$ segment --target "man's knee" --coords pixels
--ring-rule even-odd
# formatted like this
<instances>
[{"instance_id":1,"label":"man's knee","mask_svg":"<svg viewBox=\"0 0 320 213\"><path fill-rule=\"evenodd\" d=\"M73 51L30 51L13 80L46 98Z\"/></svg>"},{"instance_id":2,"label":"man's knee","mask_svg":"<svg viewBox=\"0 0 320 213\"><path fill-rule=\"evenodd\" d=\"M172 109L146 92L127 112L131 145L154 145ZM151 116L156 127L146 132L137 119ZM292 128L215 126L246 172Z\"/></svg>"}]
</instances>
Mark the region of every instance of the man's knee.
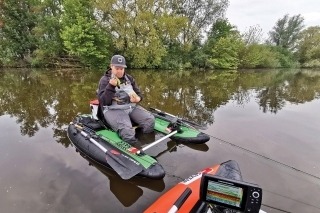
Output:
<instances>
[{"instance_id":1,"label":"man's knee","mask_svg":"<svg viewBox=\"0 0 320 213\"><path fill-rule=\"evenodd\" d=\"M142 128L142 132L145 133L150 133L154 131L155 119L153 115L152 115L147 118L145 120L142 124L141 126Z\"/></svg>"},{"instance_id":2,"label":"man's knee","mask_svg":"<svg viewBox=\"0 0 320 213\"><path fill-rule=\"evenodd\" d=\"M128 129L124 129L118 130L118 133L121 139L130 144L133 145L137 142L137 140L135 136L135 130L132 128Z\"/></svg>"}]
</instances>

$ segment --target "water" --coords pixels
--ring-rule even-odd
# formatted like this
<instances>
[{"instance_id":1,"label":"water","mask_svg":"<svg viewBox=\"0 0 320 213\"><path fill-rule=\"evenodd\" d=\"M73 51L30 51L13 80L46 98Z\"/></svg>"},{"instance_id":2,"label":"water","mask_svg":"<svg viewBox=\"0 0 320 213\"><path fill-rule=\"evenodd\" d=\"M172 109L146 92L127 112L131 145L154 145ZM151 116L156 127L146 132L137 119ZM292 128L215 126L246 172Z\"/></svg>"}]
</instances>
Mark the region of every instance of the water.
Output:
<instances>
[{"instance_id":1,"label":"water","mask_svg":"<svg viewBox=\"0 0 320 213\"><path fill-rule=\"evenodd\" d=\"M245 181L257 183L263 188L263 210L271 213L286 212L320 212L320 177L319 158L320 118L320 72L316 70L251 70L236 72L179 72L128 70L133 75L144 94L142 105L147 108L151 106L208 126L204 132L212 136L211 140L204 145L177 144L173 141L167 140L150 149L149 153L155 156L166 171L166 177L162 180L149 180L137 178L127 181L122 180L113 172L96 166L76 152L66 136L66 128L76 115L82 113L89 113L89 100L95 99L95 91L102 72L47 70L0 70L0 200L1 212L141 212L178 182L202 169L231 159L237 161L240 167ZM160 138L159 134L139 135L139 141L147 144Z\"/></svg>"}]
</instances>

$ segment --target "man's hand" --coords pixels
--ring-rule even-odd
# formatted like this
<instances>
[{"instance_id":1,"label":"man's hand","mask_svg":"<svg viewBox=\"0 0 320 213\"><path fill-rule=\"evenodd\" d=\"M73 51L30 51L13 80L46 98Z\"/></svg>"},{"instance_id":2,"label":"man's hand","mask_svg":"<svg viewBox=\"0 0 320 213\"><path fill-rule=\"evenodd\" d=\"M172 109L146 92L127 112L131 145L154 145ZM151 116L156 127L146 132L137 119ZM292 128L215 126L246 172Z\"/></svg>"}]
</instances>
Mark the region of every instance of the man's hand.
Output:
<instances>
[{"instance_id":1,"label":"man's hand","mask_svg":"<svg viewBox=\"0 0 320 213\"><path fill-rule=\"evenodd\" d=\"M136 103L140 102L141 98L139 96L135 94L131 94L130 97L130 102L135 103Z\"/></svg>"},{"instance_id":2,"label":"man's hand","mask_svg":"<svg viewBox=\"0 0 320 213\"><path fill-rule=\"evenodd\" d=\"M117 79L116 78L112 78L109 80L109 84L114 85L112 86L117 86Z\"/></svg>"}]
</instances>

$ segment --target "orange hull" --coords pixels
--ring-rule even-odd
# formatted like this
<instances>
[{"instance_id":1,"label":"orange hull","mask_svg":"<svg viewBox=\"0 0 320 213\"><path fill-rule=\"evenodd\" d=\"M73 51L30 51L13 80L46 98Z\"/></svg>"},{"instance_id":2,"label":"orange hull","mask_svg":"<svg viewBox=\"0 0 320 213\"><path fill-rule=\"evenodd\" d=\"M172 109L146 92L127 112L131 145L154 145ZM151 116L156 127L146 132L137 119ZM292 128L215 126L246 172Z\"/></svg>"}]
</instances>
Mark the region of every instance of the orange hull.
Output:
<instances>
[{"instance_id":1,"label":"orange hull","mask_svg":"<svg viewBox=\"0 0 320 213\"><path fill-rule=\"evenodd\" d=\"M205 169L201 171L194 175L191 175L190 177L179 183L163 195L154 203L147 209L143 212L146 213L167 213L171 208L174 204L175 202L188 186L192 191L190 195L177 212L183 213L188 212L191 210L199 199L199 193L201 178L203 173L211 174L214 175L217 171L220 166L221 165L215 165L215 166Z\"/></svg>"}]
</instances>

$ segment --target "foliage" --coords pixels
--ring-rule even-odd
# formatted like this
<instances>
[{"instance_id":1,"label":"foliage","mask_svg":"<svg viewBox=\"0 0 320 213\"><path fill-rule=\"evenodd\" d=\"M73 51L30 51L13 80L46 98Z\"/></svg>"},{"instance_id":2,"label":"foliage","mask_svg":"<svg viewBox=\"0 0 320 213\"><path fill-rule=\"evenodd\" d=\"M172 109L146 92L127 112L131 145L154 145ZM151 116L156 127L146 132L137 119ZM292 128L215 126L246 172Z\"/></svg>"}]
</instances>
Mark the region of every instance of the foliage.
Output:
<instances>
[{"instance_id":1,"label":"foliage","mask_svg":"<svg viewBox=\"0 0 320 213\"><path fill-rule=\"evenodd\" d=\"M263 50L262 52L263 47L262 45L256 44L252 44L247 46L244 45L242 46L239 52L239 67L242 68L254 68L258 65L259 65L264 56L263 55Z\"/></svg>"},{"instance_id":2,"label":"foliage","mask_svg":"<svg viewBox=\"0 0 320 213\"><path fill-rule=\"evenodd\" d=\"M299 36L300 41L299 42L297 54L299 58L300 63L307 67L314 67L319 66L320 56L320 26L313 26L315 27L310 27L301 32Z\"/></svg>"},{"instance_id":3,"label":"foliage","mask_svg":"<svg viewBox=\"0 0 320 213\"><path fill-rule=\"evenodd\" d=\"M289 68L298 67L298 61L295 57L293 53L289 50L283 47L273 47L275 46L271 47L272 51L276 52L277 58L280 63L281 67L285 68Z\"/></svg>"},{"instance_id":4,"label":"foliage","mask_svg":"<svg viewBox=\"0 0 320 213\"><path fill-rule=\"evenodd\" d=\"M261 60L260 60L259 64L256 65L257 68L276 68L281 67L281 65L277 57L277 52L276 52L272 50L272 46L266 45L260 45L260 53L262 56Z\"/></svg>"},{"instance_id":5,"label":"foliage","mask_svg":"<svg viewBox=\"0 0 320 213\"><path fill-rule=\"evenodd\" d=\"M255 26L252 26L246 31L242 34L241 33L241 38L244 44L240 49L239 52L239 59L240 63L239 66L241 68L254 68L258 66L260 64L264 57L263 52L264 46L259 44L261 41L262 34L262 30L259 25Z\"/></svg>"},{"instance_id":6,"label":"foliage","mask_svg":"<svg viewBox=\"0 0 320 213\"><path fill-rule=\"evenodd\" d=\"M200 40L198 40L193 43L193 47L189 54L190 62L191 66L194 68L200 69L204 69L209 67L209 65L207 61L208 57L209 54L206 54L205 51L205 47L202 45Z\"/></svg>"},{"instance_id":7,"label":"foliage","mask_svg":"<svg viewBox=\"0 0 320 213\"><path fill-rule=\"evenodd\" d=\"M291 68L299 66L298 62L296 58L292 52L282 47L280 47L269 45L252 44L240 50L240 66L238 67L247 68Z\"/></svg>"},{"instance_id":8,"label":"foliage","mask_svg":"<svg viewBox=\"0 0 320 213\"><path fill-rule=\"evenodd\" d=\"M194 1L186 0L175 0L170 2L163 0L132 0L124 1L116 0L110 1L102 0L98 0L96 6L99 10L100 17L103 20L113 33L113 41L118 51L126 56L131 62L130 67L142 67L163 67L165 61L173 65L178 64L184 64L189 62L180 54L182 50L187 56L192 47L192 43L201 36L201 30L205 29L214 19L224 13L228 2L227 0ZM176 55L171 55L174 53L179 53ZM175 58L173 62L170 58ZM166 67L173 67L169 65Z\"/></svg>"},{"instance_id":9,"label":"foliage","mask_svg":"<svg viewBox=\"0 0 320 213\"><path fill-rule=\"evenodd\" d=\"M310 60L304 63L303 66L303 67L312 68L319 68L320 66L320 59L313 59L315 60Z\"/></svg>"},{"instance_id":10,"label":"foliage","mask_svg":"<svg viewBox=\"0 0 320 213\"><path fill-rule=\"evenodd\" d=\"M162 42L163 38L171 39L175 38L180 31L181 26L185 24L185 18L167 13L167 9L164 1L142 0L133 1L133 0L124 1L116 0L110 1L102 0L98 0L95 5L98 10L102 20L110 30L113 36L113 42L117 50L128 58L131 67L141 68L145 67L149 68L158 66L160 63L162 58L166 53L166 49Z\"/></svg>"},{"instance_id":11,"label":"foliage","mask_svg":"<svg viewBox=\"0 0 320 213\"><path fill-rule=\"evenodd\" d=\"M193 63L198 67L201 68L205 68L209 67L213 68L215 63L217 67L220 67L216 64L218 63L217 58L213 64L213 61L209 59L212 57L212 51L215 47L220 39L222 38L226 38L230 36L237 35L239 33L234 25L230 24L228 20L220 18L213 23L210 30L207 34L207 39L204 44L202 48L202 50L197 50L193 58L198 60ZM221 41L220 44L221 46Z\"/></svg>"},{"instance_id":12,"label":"foliage","mask_svg":"<svg viewBox=\"0 0 320 213\"><path fill-rule=\"evenodd\" d=\"M43 0L40 4L34 7L34 11L37 15L37 24L33 30L34 35L38 42L37 49L34 51L31 63L34 66L54 66L57 58L63 55L67 54L63 48L63 42L60 36L61 26L60 21L62 13L61 4L61 0Z\"/></svg>"},{"instance_id":13,"label":"foliage","mask_svg":"<svg viewBox=\"0 0 320 213\"><path fill-rule=\"evenodd\" d=\"M190 45L197 39L200 37L201 33L203 33L205 29L217 20L223 17L226 10L229 4L229 0L200 0L196 1L190 0L175 0L173 4L174 4L173 8L178 8L172 12L187 17L188 20L187 25L185 25L179 37L179 42L186 47Z\"/></svg>"},{"instance_id":14,"label":"foliage","mask_svg":"<svg viewBox=\"0 0 320 213\"><path fill-rule=\"evenodd\" d=\"M219 40L220 38L227 37L231 34L232 34L236 31L236 27L230 24L228 20L226 19L218 19L217 21L213 23L211 28L207 35L208 38L204 46L204 51L208 54L210 54L212 49Z\"/></svg>"},{"instance_id":15,"label":"foliage","mask_svg":"<svg viewBox=\"0 0 320 213\"><path fill-rule=\"evenodd\" d=\"M176 69L183 66L184 56L185 53L181 47L178 42L172 42L166 46L167 51L166 55L162 57L161 63L159 64L159 68L164 69Z\"/></svg>"},{"instance_id":16,"label":"foliage","mask_svg":"<svg viewBox=\"0 0 320 213\"><path fill-rule=\"evenodd\" d=\"M25 64L30 56L34 51L36 49L37 43L31 31L35 28L36 22L35 24L36 17L32 10L33 6L38 3L37 0L27 0L18 2L14 0L7 0L0 2L0 7L1 21L3 22L3 26L0 27L0 49L1 47L0 60L5 65L9 66L15 64L17 66L21 66L17 63L21 63Z\"/></svg>"},{"instance_id":17,"label":"foliage","mask_svg":"<svg viewBox=\"0 0 320 213\"><path fill-rule=\"evenodd\" d=\"M273 28L274 29L269 32L269 42L278 46L282 47L286 49L293 49L295 48L299 33L300 33L304 26L304 18L299 14L300 15L295 15L291 17L287 14L282 18L278 19L278 20Z\"/></svg>"},{"instance_id":18,"label":"foliage","mask_svg":"<svg viewBox=\"0 0 320 213\"><path fill-rule=\"evenodd\" d=\"M244 45L239 36L235 35L236 36L223 37L219 39L212 51L212 57L210 57L208 61L214 68L219 69L237 69L240 63L238 55L240 50L243 46Z\"/></svg>"},{"instance_id":19,"label":"foliage","mask_svg":"<svg viewBox=\"0 0 320 213\"><path fill-rule=\"evenodd\" d=\"M229 4L229 0L202 0L198 1L186 0L75 0L30 0L18 1L8 0L0 2L1 22L0 27L0 66L26 66L43 67L58 66L102 68L108 66L111 54L121 54L126 57L129 68L144 68L175 69L182 70L194 68L203 69L224 69L280 67L295 67L299 65L298 60L305 67L319 67L320 55L320 31L319 26L311 27L301 32L304 19L300 14L291 17L287 14L278 20L269 34L268 44L261 44L262 31L259 25L252 26L242 34L223 16ZM202 35L208 30L205 41Z\"/></svg>"},{"instance_id":20,"label":"foliage","mask_svg":"<svg viewBox=\"0 0 320 213\"><path fill-rule=\"evenodd\" d=\"M94 16L94 8L91 6L93 2L86 0L65 0L63 6L65 11L62 19L62 23L61 36L63 40L64 45L70 53L80 57L82 63L91 67L99 67L104 68L108 65L109 61L107 60L110 56L108 54L108 39L106 34L103 29L98 27L97 22Z\"/></svg>"}]
</instances>

